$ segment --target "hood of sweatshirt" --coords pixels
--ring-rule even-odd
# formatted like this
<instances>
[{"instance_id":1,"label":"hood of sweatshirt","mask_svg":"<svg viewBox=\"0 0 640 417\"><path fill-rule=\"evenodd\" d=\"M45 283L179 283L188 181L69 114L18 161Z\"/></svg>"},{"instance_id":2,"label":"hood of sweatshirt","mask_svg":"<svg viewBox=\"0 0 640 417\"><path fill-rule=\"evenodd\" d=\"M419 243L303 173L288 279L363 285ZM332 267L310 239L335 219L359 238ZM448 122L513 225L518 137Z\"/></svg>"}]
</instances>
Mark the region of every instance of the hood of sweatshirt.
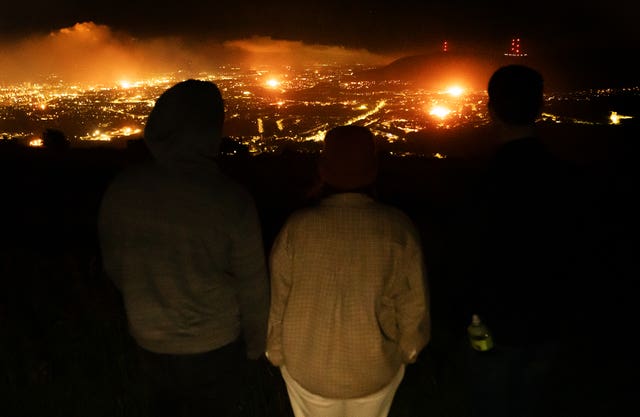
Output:
<instances>
[{"instance_id":1,"label":"hood of sweatshirt","mask_svg":"<svg viewBox=\"0 0 640 417\"><path fill-rule=\"evenodd\" d=\"M165 91L158 99L148 118L144 132L144 139L146 144L157 163L169 169L183 171L198 170L212 164L218 155L221 140L224 117L224 103L220 92L217 86L211 82L190 79L179 83Z\"/></svg>"}]
</instances>

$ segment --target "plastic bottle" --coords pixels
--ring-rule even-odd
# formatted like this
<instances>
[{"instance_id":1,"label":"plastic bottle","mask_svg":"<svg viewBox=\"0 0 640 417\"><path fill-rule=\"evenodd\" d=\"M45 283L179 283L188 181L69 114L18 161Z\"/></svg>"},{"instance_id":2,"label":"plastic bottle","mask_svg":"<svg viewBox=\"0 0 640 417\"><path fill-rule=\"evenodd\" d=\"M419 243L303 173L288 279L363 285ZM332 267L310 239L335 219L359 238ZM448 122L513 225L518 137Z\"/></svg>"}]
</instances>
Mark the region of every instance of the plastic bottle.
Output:
<instances>
[{"instance_id":1,"label":"plastic bottle","mask_svg":"<svg viewBox=\"0 0 640 417\"><path fill-rule=\"evenodd\" d=\"M477 351L482 351L480 352L488 351L492 349L494 345L491 333L486 325L482 323L478 315L474 314L472 318L471 324L467 328L469 340L472 348Z\"/></svg>"}]
</instances>

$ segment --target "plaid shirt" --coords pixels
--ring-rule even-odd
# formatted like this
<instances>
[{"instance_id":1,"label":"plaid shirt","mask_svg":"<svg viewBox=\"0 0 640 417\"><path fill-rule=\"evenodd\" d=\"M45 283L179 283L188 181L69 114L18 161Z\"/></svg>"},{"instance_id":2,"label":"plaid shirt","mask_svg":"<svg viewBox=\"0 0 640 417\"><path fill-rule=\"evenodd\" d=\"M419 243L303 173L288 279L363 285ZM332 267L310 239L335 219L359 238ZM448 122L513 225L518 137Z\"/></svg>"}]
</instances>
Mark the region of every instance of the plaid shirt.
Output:
<instances>
[{"instance_id":1,"label":"plaid shirt","mask_svg":"<svg viewBox=\"0 0 640 417\"><path fill-rule=\"evenodd\" d=\"M319 206L299 211L290 217L276 239L270 259L272 293L267 344L268 359L276 366L285 364L292 377L308 391L329 398L353 398L368 395L382 388L392 380L402 364L414 361L416 354L428 343L430 336L430 322L425 267L418 233L407 216L397 209L381 204L362 194L342 193L326 198Z\"/></svg>"}]
</instances>

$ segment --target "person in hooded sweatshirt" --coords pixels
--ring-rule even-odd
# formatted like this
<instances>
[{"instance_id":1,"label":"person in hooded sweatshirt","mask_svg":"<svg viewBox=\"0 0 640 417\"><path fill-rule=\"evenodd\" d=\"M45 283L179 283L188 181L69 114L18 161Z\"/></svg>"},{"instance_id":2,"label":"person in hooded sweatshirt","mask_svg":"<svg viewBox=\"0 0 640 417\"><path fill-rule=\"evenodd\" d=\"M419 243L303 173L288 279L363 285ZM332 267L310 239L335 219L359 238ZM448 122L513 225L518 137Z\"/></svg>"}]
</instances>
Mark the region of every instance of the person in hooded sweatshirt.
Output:
<instances>
[{"instance_id":1,"label":"person in hooded sweatshirt","mask_svg":"<svg viewBox=\"0 0 640 417\"><path fill-rule=\"evenodd\" d=\"M153 158L148 162L132 166L117 175L105 192L99 211L99 239L105 272L122 293L130 333L139 348L140 364L149 384L151 415L191 415L228 416L237 413L245 384L246 358L257 359L264 353L269 302L267 273L260 225L253 199L247 191L221 173L216 163L224 119L224 102L215 83L190 79L174 85L160 96L150 114L144 132L144 140Z\"/></svg>"}]
</instances>

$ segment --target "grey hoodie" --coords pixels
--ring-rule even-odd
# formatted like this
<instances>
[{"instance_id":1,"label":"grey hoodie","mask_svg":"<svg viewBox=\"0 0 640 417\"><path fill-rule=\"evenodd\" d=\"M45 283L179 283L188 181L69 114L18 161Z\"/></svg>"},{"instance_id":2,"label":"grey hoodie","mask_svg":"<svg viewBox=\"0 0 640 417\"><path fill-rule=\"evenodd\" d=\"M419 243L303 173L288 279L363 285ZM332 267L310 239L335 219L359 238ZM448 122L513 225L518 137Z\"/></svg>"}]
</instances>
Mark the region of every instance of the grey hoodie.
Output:
<instances>
[{"instance_id":1,"label":"grey hoodie","mask_svg":"<svg viewBox=\"0 0 640 417\"><path fill-rule=\"evenodd\" d=\"M156 353L186 354L210 351L234 341L242 334L247 345L248 357L255 358L263 353L269 304L268 285L260 225L253 199L247 191L220 173L215 162L224 115L222 99L215 83L187 80L169 89L160 97L150 115L145 130L145 141L154 158L153 162L131 167L118 175L108 188L103 198L99 215L99 236L105 271L122 292L131 334L141 347Z\"/></svg>"}]
</instances>

